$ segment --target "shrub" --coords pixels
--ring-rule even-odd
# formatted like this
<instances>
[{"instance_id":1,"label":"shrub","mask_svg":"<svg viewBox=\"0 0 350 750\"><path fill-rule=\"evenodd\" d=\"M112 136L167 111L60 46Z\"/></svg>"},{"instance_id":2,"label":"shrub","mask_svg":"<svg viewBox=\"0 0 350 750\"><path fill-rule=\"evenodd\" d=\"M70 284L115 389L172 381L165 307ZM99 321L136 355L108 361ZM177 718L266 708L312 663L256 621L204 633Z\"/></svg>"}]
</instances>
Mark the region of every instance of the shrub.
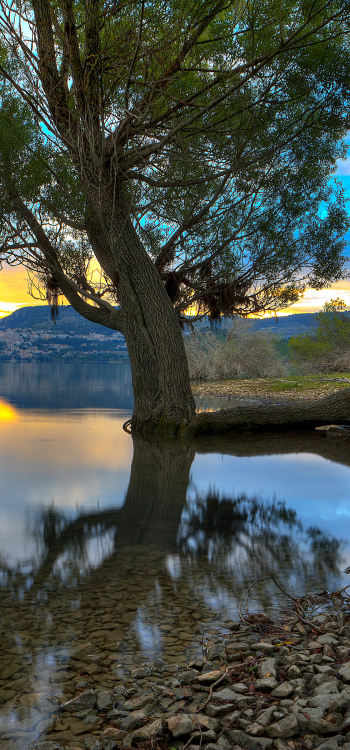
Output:
<instances>
[{"instance_id":1,"label":"shrub","mask_svg":"<svg viewBox=\"0 0 350 750\"><path fill-rule=\"evenodd\" d=\"M299 371L304 373L343 372L350 370L350 314L342 300L337 299L325 304L316 318L318 325L317 330L311 334L299 336L292 336L288 343L288 350L290 358Z\"/></svg>"},{"instance_id":2,"label":"shrub","mask_svg":"<svg viewBox=\"0 0 350 750\"><path fill-rule=\"evenodd\" d=\"M251 332L237 320L227 336L219 335L213 332L201 333L192 333L184 337L191 379L216 380L225 379L233 377L247 378L252 377L279 377L286 374L286 370L276 350L274 338L267 334Z\"/></svg>"}]
</instances>

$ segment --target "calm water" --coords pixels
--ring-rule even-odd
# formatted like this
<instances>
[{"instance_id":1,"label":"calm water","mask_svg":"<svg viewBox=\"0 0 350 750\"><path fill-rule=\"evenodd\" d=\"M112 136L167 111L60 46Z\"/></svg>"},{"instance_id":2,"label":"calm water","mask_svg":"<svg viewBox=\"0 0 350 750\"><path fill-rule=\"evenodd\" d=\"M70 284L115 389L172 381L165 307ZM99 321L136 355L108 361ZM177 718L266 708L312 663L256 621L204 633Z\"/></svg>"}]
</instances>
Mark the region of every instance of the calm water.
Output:
<instances>
[{"instance_id":1,"label":"calm water","mask_svg":"<svg viewBox=\"0 0 350 750\"><path fill-rule=\"evenodd\" d=\"M6 363L0 366L0 568L1 602L0 747L27 750L53 726L53 700L64 700L86 685L109 687L127 679L131 667L161 657L168 664L184 665L202 653L203 628L205 644L225 618L236 618L239 600L251 582L273 571L286 589L302 593L308 588L333 590L349 581L342 572L350 563L350 451L346 443L328 441L319 435L249 436L219 440L156 443L133 439L121 429L132 410L131 380L128 365L71 365ZM279 607L280 597L268 580L258 584L254 606ZM218 408L223 402L210 398L199 405L206 409ZM79 661L79 649L83 644L91 657L90 663ZM65 741L57 728L53 736Z\"/></svg>"}]
</instances>

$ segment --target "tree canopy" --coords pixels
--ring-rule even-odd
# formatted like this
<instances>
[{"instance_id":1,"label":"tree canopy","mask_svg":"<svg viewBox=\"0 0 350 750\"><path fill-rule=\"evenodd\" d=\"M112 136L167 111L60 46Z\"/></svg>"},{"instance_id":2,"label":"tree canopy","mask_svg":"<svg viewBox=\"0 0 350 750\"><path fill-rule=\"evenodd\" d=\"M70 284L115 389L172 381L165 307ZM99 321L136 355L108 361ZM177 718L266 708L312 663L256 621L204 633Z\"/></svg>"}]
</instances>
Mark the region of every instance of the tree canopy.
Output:
<instances>
[{"instance_id":1,"label":"tree canopy","mask_svg":"<svg viewBox=\"0 0 350 750\"><path fill-rule=\"evenodd\" d=\"M25 265L53 306L61 293L85 317L125 333L134 372L142 366L143 374L134 378L149 395L147 410L161 397L163 404L180 388L188 415L192 415L183 346L175 328L188 312L219 318L221 314L246 314L278 309L291 303L308 283L319 288L343 276L344 234L349 225L341 188L327 184L338 159L346 154L342 138L349 127L349 3L336 0L235 1L65 0L0 1L0 72L3 76L0 117L1 259ZM102 273L90 275L95 258ZM174 361L181 362L182 374L175 375ZM156 373L145 384L145 371Z\"/></svg>"},{"instance_id":2,"label":"tree canopy","mask_svg":"<svg viewBox=\"0 0 350 750\"><path fill-rule=\"evenodd\" d=\"M13 192L29 207L51 239L64 274L86 293L119 301L116 280L104 277L96 288L88 280L88 266L93 254L86 222L87 207L85 180L98 181L107 169L113 182L119 175L137 231L162 277L168 293L180 316L189 311L209 312L213 318L237 312L242 314L287 306L308 283L319 288L342 275L343 238L348 222L340 188L330 189L327 181L337 159L345 153L340 140L349 124L347 74L349 60L345 3L251 3L231 2L207 3L103 2L36 2L30 3L2 3L2 73L4 77L1 106L2 256L9 262L24 263L46 287L51 300L61 287L51 281L52 271L24 214L14 205Z\"/></svg>"}]
</instances>

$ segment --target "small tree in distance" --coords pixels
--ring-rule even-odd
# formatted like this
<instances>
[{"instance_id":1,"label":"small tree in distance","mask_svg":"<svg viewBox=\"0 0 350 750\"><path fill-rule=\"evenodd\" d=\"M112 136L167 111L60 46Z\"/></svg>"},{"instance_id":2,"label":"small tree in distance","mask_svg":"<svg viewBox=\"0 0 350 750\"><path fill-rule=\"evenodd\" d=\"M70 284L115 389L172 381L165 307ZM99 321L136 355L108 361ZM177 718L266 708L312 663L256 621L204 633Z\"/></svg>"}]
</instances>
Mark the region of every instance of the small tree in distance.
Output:
<instances>
[{"instance_id":1,"label":"small tree in distance","mask_svg":"<svg viewBox=\"0 0 350 750\"><path fill-rule=\"evenodd\" d=\"M135 431L177 431L192 421L194 406L180 325L189 311L216 319L222 315L259 313L287 306L310 284L319 288L342 276L344 239L348 221L341 189L327 187L336 159L346 154L340 140L348 129L349 3L332 0L251 3L126 0L36 0L14 4L0 0L2 98L0 115L1 227L1 259L25 265L54 307L61 293L85 318L122 332L126 338L132 370L135 403L132 427ZM89 274L94 259L102 270L98 284Z\"/></svg>"},{"instance_id":2,"label":"small tree in distance","mask_svg":"<svg viewBox=\"0 0 350 750\"><path fill-rule=\"evenodd\" d=\"M298 336L292 336L287 344L292 360L300 370L310 372L341 372L350 370L350 311L342 299L337 298L325 303L321 311L315 316L318 326L314 333Z\"/></svg>"}]
</instances>

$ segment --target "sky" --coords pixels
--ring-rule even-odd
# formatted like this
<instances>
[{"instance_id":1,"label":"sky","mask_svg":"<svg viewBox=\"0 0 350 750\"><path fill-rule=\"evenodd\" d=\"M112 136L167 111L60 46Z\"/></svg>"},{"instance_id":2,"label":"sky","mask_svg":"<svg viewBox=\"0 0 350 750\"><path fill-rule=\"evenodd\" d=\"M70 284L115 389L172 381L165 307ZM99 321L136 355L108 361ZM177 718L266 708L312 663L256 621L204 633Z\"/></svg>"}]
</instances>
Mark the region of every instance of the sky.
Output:
<instances>
[{"instance_id":1,"label":"sky","mask_svg":"<svg viewBox=\"0 0 350 750\"><path fill-rule=\"evenodd\" d=\"M32 298L28 291L27 275L24 269L20 267L10 267L4 263L0 276L0 318L7 316L18 308L46 303ZM335 283L329 288L319 291L311 289L307 290L303 298L278 315L288 315L293 313L310 312L317 312L322 308L325 302L337 298L343 299L350 307L350 278ZM350 157L344 161L339 160L336 178L343 183L346 198L350 199ZM350 231L348 235L349 247L347 253L350 257ZM350 261L347 265L350 274Z\"/></svg>"}]
</instances>

